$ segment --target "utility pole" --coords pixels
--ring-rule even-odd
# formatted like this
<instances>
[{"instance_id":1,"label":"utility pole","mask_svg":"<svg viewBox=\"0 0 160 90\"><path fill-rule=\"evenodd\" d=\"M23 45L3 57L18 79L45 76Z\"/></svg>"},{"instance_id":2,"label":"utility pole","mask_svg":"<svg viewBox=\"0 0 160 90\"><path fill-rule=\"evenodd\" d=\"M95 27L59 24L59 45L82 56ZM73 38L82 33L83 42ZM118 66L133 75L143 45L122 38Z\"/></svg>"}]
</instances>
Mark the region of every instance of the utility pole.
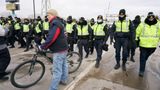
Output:
<instances>
[{"instance_id":1,"label":"utility pole","mask_svg":"<svg viewBox=\"0 0 160 90\"><path fill-rule=\"evenodd\" d=\"M33 0L33 8L34 18L34 22L36 17L35 6L35 0Z\"/></svg>"},{"instance_id":2,"label":"utility pole","mask_svg":"<svg viewBox=\"0 0 160 90\"><path fill-rule=\"evenodd\" d=\"M47 12L51 7L51 5L50 0L42 0L41 7L42 7L41 10L41 15L43 18L46 14L47 16Z\"/></svg>"}]
</instances>

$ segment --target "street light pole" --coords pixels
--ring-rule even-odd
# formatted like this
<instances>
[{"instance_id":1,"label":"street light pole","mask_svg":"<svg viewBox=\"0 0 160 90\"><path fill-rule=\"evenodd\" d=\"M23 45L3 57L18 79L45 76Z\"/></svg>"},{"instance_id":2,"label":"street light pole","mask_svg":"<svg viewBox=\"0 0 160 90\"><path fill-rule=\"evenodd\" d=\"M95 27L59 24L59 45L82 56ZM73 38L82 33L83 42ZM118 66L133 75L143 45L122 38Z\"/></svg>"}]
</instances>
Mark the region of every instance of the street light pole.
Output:
<instances>
[{"instance_id":1,"label":"street light pole","mask_svg":"<svg viewBox=\"0 0 160 90\"><path fill-rule=\"evenodd\" d=\"M34 22L35 20L36 15L35 8L35 0L33 0L33 8L34 18Z\"/></svg>"}]
</instances>

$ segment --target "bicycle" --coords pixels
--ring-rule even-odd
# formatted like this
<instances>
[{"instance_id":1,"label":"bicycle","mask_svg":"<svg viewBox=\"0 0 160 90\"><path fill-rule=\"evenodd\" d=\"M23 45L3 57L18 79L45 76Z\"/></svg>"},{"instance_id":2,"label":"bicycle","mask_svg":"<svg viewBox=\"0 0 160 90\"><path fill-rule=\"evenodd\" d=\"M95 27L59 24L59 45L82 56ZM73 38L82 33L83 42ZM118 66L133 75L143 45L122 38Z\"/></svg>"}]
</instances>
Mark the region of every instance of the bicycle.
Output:
<instances>
[{"instance_id":1,"label":"bicycle","mask_svg":"<svg viewBox=\"0 0 160 90\"><path fill-rule=\"evenodd\" d=\"M17 87L18 88L26 88L30 87L34 85L40 81L44 75L45 71L45 66L43 62L39 60L38 59L39 56L37 55L40 55L45 58L51 63L52 63L52 58L46 55L49 53L53 53L51 51L39 52L39 50L36 50L36 51L35 55L34 53L32 59L24 62L20 64L15 68L11 74L10 79L11 82L13 86ZM68 52L67 57L68 65L69 69L69 73L72 73L78 70L81 64L82 60L80 57L80 54L76 52Z\"/></svg>"}]
</instances>

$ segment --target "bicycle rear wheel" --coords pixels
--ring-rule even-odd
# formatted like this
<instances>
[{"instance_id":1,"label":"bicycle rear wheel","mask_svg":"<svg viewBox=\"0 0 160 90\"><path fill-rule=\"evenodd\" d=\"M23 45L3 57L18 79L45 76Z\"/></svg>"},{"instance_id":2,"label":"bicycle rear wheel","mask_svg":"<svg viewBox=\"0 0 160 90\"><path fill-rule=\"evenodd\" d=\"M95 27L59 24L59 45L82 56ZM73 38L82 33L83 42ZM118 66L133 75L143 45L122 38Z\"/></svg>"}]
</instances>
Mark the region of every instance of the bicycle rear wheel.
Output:
<instances>
[{"instance_id":1,"label":"bicycle rear wheel","mask_svg":"<svg viewBox=\"0 0 160 90\"><path fill-rule=\"evenodd\" d=\"M68 52L67 57L69 68L69 73L72 73L78 70L81 64L82 60L79 53L75 52Z\"/></svg>"},{"instance_id":2,"label":"bicycle rear wheel","mask_svg":"<svg viewBox=\"0 0 160 90\"><path fill-rule=\"evenodd\" d=\"M38 60L34 61L35 60L31 60L24 62L17 66L13 72L12 71L10 82L11 80L12 85L18 88L26 88L34 85L39 81L40 81L43 76L45 72L45 66L42 62Z\"/></svg>"}]
</instances>

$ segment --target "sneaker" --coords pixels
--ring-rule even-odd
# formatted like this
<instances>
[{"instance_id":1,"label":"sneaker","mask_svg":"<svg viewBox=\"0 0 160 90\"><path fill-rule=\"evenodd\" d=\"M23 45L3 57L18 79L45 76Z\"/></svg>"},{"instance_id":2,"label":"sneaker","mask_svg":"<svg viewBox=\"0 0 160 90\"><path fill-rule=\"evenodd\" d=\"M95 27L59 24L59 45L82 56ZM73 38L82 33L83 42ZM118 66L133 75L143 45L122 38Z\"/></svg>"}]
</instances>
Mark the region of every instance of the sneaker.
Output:
<instances>
[{"instance_id":1,"label":"sneaker","mask_svg":"<svg viewBox=\"0 0 160 90\"><path fill-rule=\"evenodd\" d=\"M114 67L115 70L116 68L116 70L120 68L120 64L116 64Z\"/></svg>"},{"instance_id":2,"label":"sneaker","mask_svg":"<svg viewBox=\"0 0 160 90\"><path fill-rule=\"evenodd\" d=\"M60 81L60 84L63 85L67 85L67 82Z\"/></svg>"}]
</instances>

